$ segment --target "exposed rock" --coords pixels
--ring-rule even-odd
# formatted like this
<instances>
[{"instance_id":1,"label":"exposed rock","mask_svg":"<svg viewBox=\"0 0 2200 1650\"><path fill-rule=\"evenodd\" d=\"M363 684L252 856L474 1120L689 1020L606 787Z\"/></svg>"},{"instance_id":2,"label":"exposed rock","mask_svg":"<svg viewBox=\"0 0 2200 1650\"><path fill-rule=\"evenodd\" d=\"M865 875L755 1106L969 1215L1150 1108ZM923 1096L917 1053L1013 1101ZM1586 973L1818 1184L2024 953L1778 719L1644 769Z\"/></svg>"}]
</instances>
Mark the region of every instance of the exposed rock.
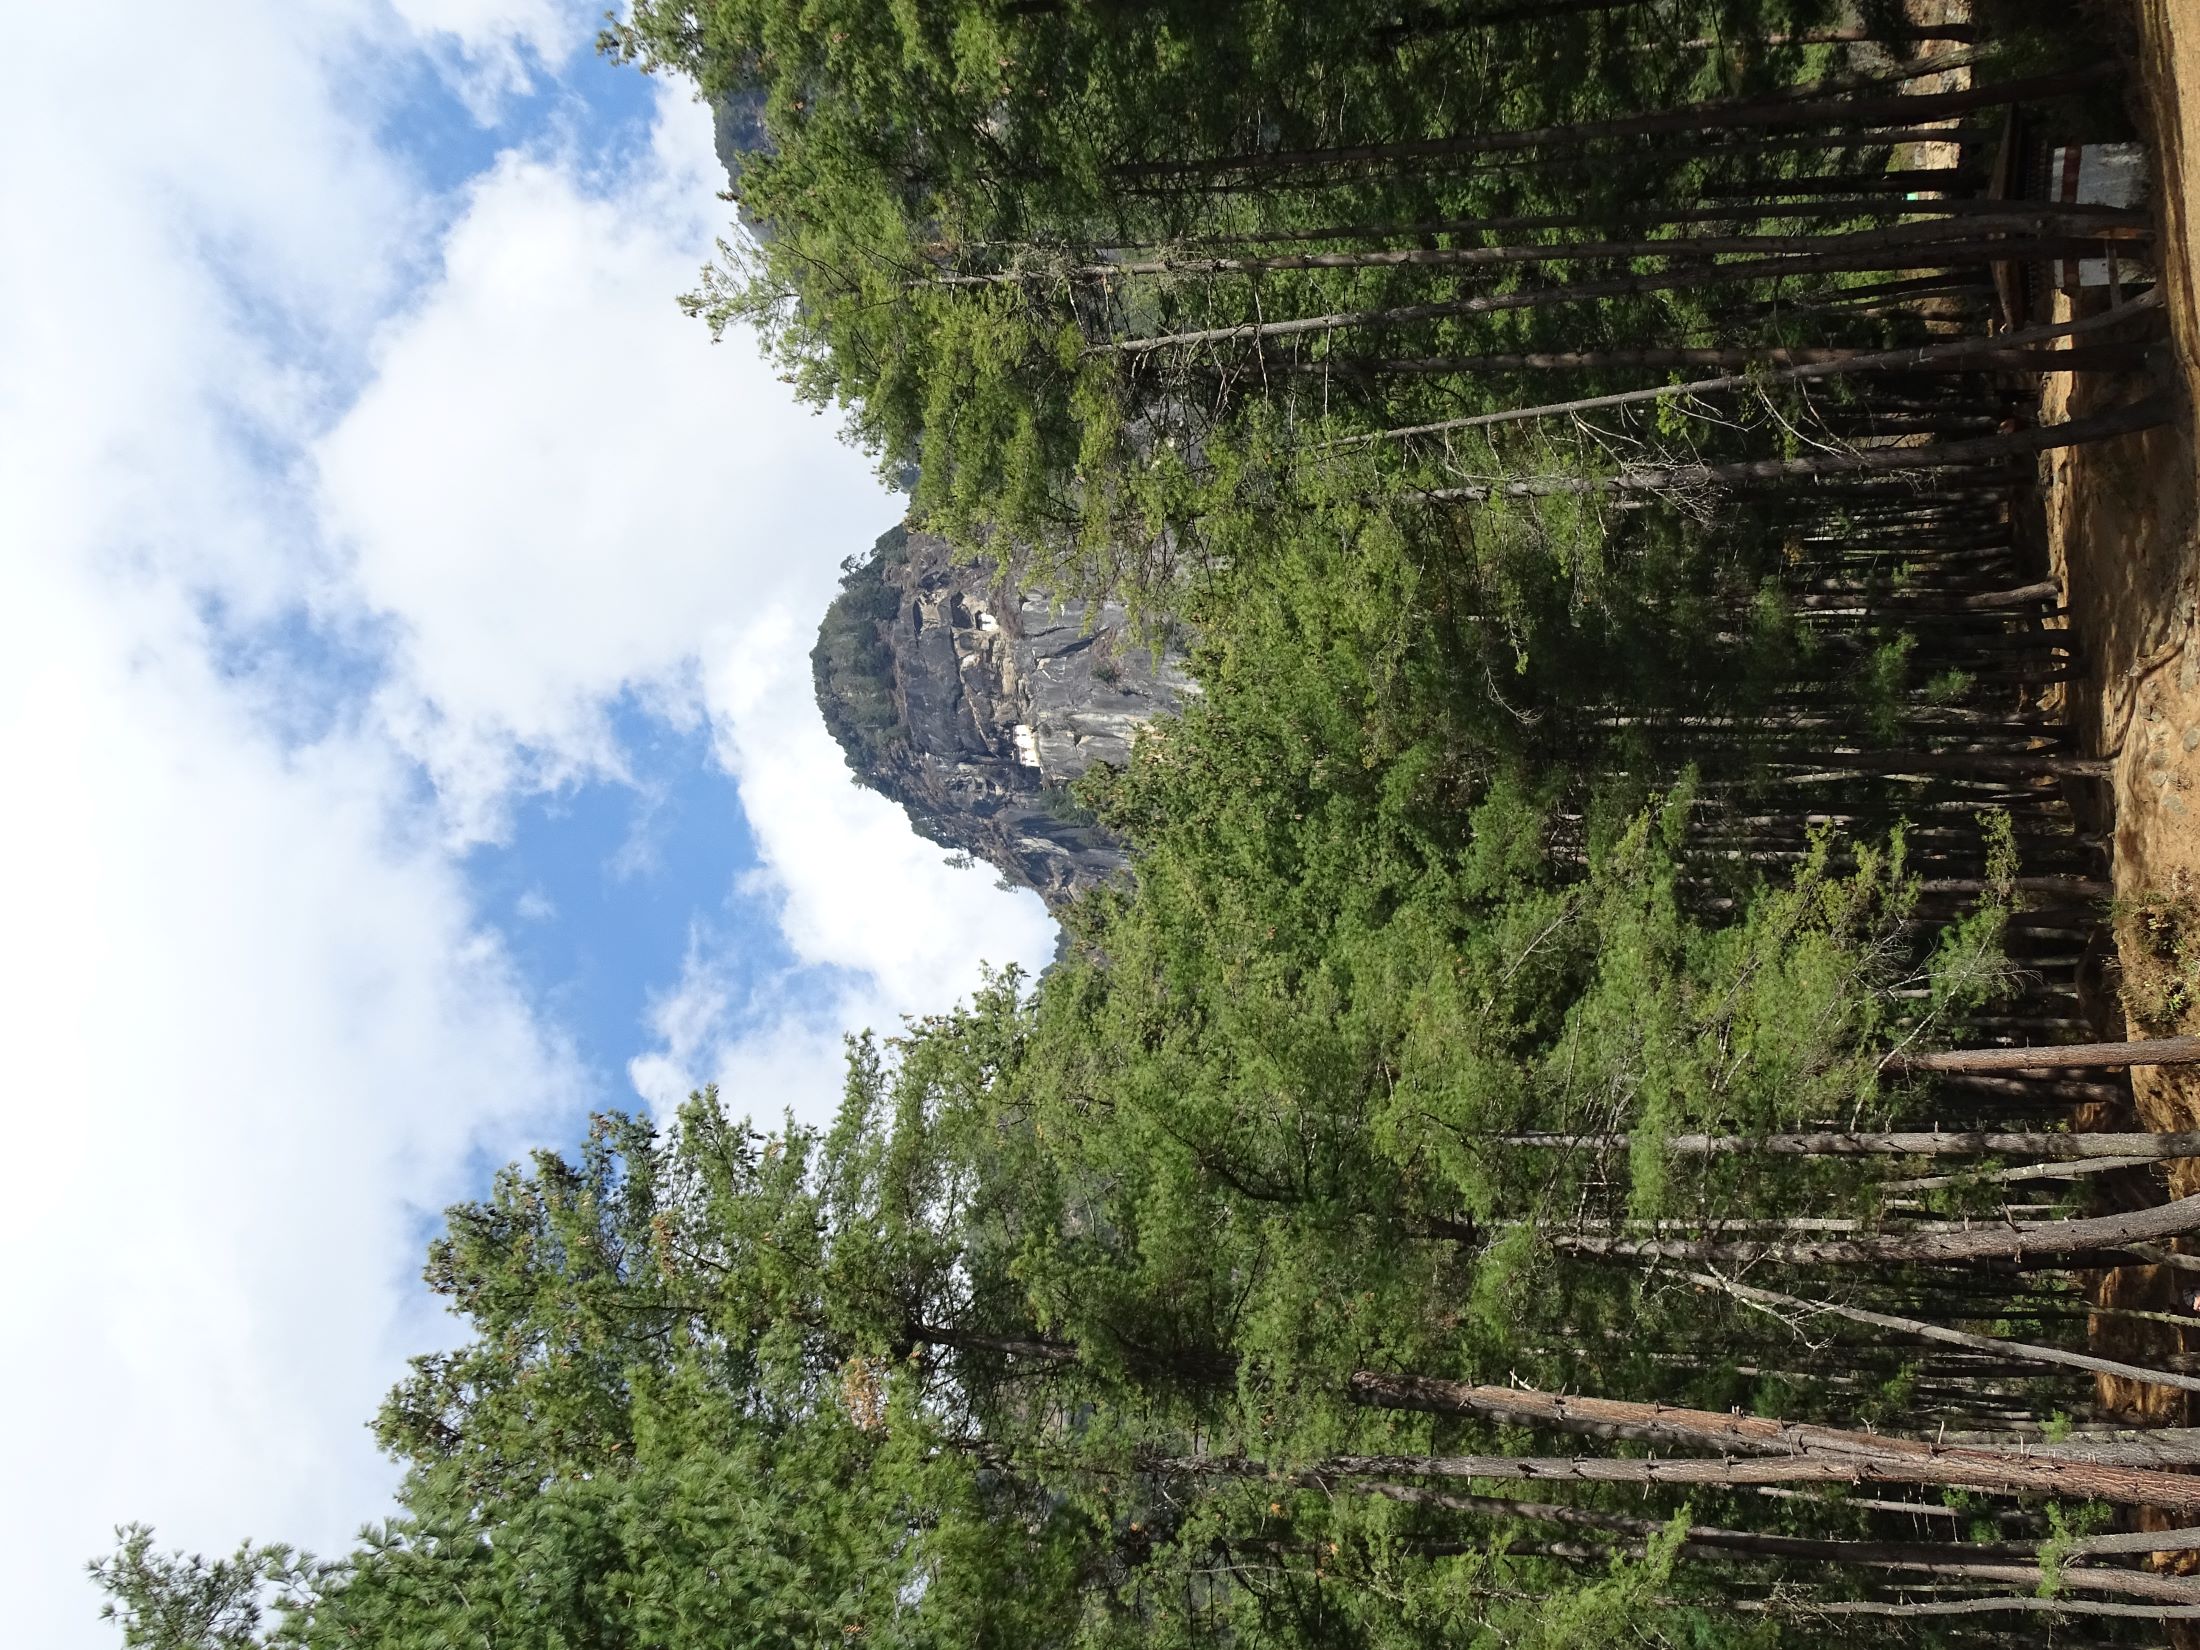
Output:
<instances>
[{"instance_id":1,"label":"exposed rock","mask_svg":"<svg viewBox=\"0 0 2200 1650\"><path fill-rule=\"evenodd\" d=\"M902 803L920 835L990 863L1055 906L1124 869L1124 847L1077 806L1066 788L1095 763L1125 763L1137 728L1196 692L1179 649L1154 650L1135 636L1120 604L1059 603L1013 588L991 569L956 563L944 539L898 528L881 539L871 558L852 567L823 623L812 661L820 705L858 780Z\"/></svg>"}]
</instances>

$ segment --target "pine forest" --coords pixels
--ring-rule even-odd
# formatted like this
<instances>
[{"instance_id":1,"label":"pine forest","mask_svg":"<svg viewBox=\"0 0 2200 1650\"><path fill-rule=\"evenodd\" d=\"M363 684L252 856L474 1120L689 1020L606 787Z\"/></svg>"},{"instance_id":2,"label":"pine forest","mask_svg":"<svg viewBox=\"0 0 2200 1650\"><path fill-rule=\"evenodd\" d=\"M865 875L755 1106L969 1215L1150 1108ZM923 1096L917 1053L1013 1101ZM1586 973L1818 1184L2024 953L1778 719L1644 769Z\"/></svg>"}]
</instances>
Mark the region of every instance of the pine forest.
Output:
<instances>
[{"instance_id":1,"label":"pine forest","mask_svg":"<svg viewBox=\"0 0 2200 1650\"><path fill-rule=\"evenodd\" d=\"M914 492L912 520L1061 597L1110 598L1189 637L1197 693L1075 797L1131 847L1132 873L1069 908L1060 961L942 1016L853 1036L837 1124L782 1123L772 1095L697 1093L677 1119L611 1115L448 1213L425 1273L464 1337L416 1360L373 1424L404 1475L398 1506L348 1553L172 1554L140 1527L93 1567L125 1644L186 1647L1348 1650L2200 1645L2200 1126L2134 1108L2133 1071L2199 1063L2175 906L2112 886L2113 756L2082 725L2088 634L2048 551L2049 478L2181 426L2156 205L2068 198L2037 156L2144 139L2144 93L2125 5L2054 0L637 0L602 50L756 114L719 258L682 301L707 335L759 335L791 383Z\"/></svg>"}]
</instances>

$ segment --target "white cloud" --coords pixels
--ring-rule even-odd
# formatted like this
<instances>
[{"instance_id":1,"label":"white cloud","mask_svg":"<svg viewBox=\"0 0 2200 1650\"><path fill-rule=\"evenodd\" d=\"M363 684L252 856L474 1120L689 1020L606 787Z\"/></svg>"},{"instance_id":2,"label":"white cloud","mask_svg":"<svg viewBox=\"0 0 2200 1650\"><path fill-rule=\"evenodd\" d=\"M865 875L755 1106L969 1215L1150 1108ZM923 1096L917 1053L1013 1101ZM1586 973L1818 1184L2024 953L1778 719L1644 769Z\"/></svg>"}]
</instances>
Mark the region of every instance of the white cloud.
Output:
<instances>
[{"instance_id":1,"label":"white cloud","mask_svg":"<svg viewBox=\"0 0 2200 1650\"><path fill-rule=\"evenodd\" d=\"M780 925L790 944L804 960L861 970L877 982L884 1001L905 1009L940 1006L940 984L964 994L977 983L979 961L1039 967L1050 956L1055 932L1035 894L998 894L991 868L952 869L941 848L914 835L897 805L853 783L813 704L806 656L816 607L798 619L784 606L765 615L716 660L705 682L723 762L741 779L745 806L782 899ZM872 1014L866 1022L891 1031L897 1021Z\"/></svg>"},{"instance_id":2,"label":"white cloud","mask_svg":"<svg viewBox=\"0 0 2200 1650\"><path fill-rule=\"evenodd\" d=\"M62 574L36 583L12 575L0 650L6 748L15 772L36 776L5 825L8 866L0 988L10 1019L11 1138L25 1171L1 1221L22 1264L0 1290L23 1352L0 1377L12 1413L40 1418L11 1443L18 1504L5 1516L11 1619L25 1644L87 1643L91 1597L72 1573L124 1516L149 1517L174 1539L225 1546L247 1531L339 1541L369 1511L386 1476L361 1429L405 1351L440 1335L405 1287L417 1248L413 1213L463 1193L465 1154L479 1142L502 1155L579 1100L571 1065L526 1010L497 945L476 927L458 877L390 811L404 787L387 754L349 739L286 754L207 665L189 613L159 597L136 603L123 652L110 588Z\"/></svg>"},{"instance_id":3,"label":"white cloud","mask_svg":"<svg viewBox=\"0 0 2200 1650\"><path fill-rule=\"evenodd\" d=\"M354 722L303 748L277 736L302 686L276 675L227 673L209 609L248 626L282 613L339 571L317 548L308 497L285 481L304 441L332 415L372 319L386 311L427 241L437 210L373 144L365 87L398 39L378 6L231 0L167 9L88 0L68 11L70 49L100 66L96 87L29 52L0 65L0 210L14 227L0 254L0 744L12 784L0 834L0 1010L6 1017L4 1084L19 1172L0 1214L0 1239L23 1260L0 1286L0 1314L15 1330L0 1399L13 1416L0 1562L12 1641L47 1646L110 1644L79 1568L123 1518L151 1517L170 1539L220 1549L247 1532L335 1544L375 1510L389 1479L361 1427L406 1351L442 1334L412 1283L421 1213L464 1190L468 1150L504 1152L578 1101L572 1062L529 1010L436 836L418 828L415 773L371 728Z\"/></svg>"},{"instance_id":4,"label":"white cloud","mask_svg":"<svg viewBox=\"0 0 2200 1650\"><path fill-rule=\"evenodd\" d=\"M480 125L494 125L510 97L531 90L545 71L554 71L591 37L604 6L592 0L388 0L392 10L436 62L441 75Z\"/></svg>"},{"instance_id":5,"label":"white cloud","mask_svg":"<svg viewBox=\"0 0 2200 1650\"><path fill-rule=\"evenodd\" d=\"M213 0L185 9L86 0L68 13L73 49L100 68L96 94L33 53L0 64L0 214L0 556L0 721L12 801L0 820L0 1067L21 1168L0 1231L18 1257L0 1300L25 1352L0 1369L0 1403L14 1416L0 1554L12 1638L57 1647L109 1643L77 1568L121 1518L149 1517L169 1540L215 1550L248 1533L332 1546L379 1509L388 1480L361 1427L405 1353L440 1334L411 1282L423 1214L463 1191L468 1152L507 1153L582 1101L575 1062L531 1007L471 901L452 846L494 828L514 786L621 767L603 707L623 694L709 730L741 792L790 945L846 985L822 1003L777 982L736 994L728 959L698 948L632 1074L652 1101L715 1075L768 1118L789 1102L820 1116L837 1093L840 1027L940 1006L975 982L977 960L1043 957L1049 930L1035 903L946 868L887 804L853 788L809 701L805 652L839 560L885 527L896 506L737 342L715 352L671 304L704 254L718 209L704 112L667 94L654 149L608 182L556 150L508 156L457 202L433 199L372 140L398 55L426 44L479 109L570 58L595 8L548 0ZM314 718L328 688L229 643L301 610L327 633L389 652L379 697Z\"/></svg>"},{"instance_id":6,"label":"white cloud","mask_svg":"<svg viewBox=\"0 0 2200 1650\"><path fill-rule=\"evenodd\" d=\"M510 156L476 185L445 246L442 281L377 343L375 383L319 448L324 513L354 558L345 592L396 622L400 668L385 700L391 724L433 770L459 836L494 834L513 789L621 767L605 708L618 693L637 692L671 717L707 716L722 763L736 777L790 944L801 961L857 971L868 982L835 1007L833 1033L771 1032L779 1049L810 1048L835 1091L840 1023L896 1025L901 1012L940 1007L977 984L979 962L1044 961L1053 933L1035 897L996 892L990 871L952 871L891 803L853 786L812 702L806 654L843 557L866 546L900 511L862 456L829 440L816 418L790 408L769 367L742 338L713 351L673 302L711 246L719 181L705 111L666 87L652 149L611 195L591 192L560 156ZM660 1102L746 1057L754 1014L725 999L715 1016L662 1043L635 1072L644 1096Z\"/></svg>"},{"instance_id":7,"label":"white cloud","mask_svg":"<svg viewBox=\"0 0 2200 1650\"><path fill-rule=\"evenodd\" d=\"M470 51L484 55L525 49L552 66L569 54L585 32L575 25L592 23L604 6L571 0L390 0L393 10L411 28L430 39L447 39Z\"/></svg>"}]
</instances>

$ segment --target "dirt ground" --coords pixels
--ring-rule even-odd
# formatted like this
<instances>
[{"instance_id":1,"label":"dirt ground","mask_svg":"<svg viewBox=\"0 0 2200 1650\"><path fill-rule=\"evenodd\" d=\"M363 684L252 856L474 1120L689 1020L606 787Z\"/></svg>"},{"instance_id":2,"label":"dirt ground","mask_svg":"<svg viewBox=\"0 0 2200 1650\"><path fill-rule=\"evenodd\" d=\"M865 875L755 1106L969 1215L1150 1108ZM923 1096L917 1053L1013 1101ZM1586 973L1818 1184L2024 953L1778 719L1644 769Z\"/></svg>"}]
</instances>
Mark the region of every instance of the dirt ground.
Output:
<instances>
[{"instance_id":1,"label":"dirt ground","mask_svg":"<svg viewBox=\"0 0 2200 1650\"><path fill-rule=\"evenodd\" d=\"M2048 549L2082 653L2067 710L2086 748L2113 761L2110 795L2073 796L2082 813L2113 827L2114 950L2096 1011L2103 1036L2200 1032L2200 536L2195 536L2200 460L2192 408L2200 381L2200 298L2193 280L2200 221L2188 188L2188 169L2200 169L2200 5L2191 0L2134 0L2142 58L2135 116L2152 153L2168 340L2145 373L2125 377L2052 375L2045 381L2041 417L2050 422L2161 389L2170 392L2177 419L2143 434L2048 456L2043 474ZM2140 1067L2131 1074L2139 1125L2156 1130L2200 1130L2200 1070ZM2101 1278L2096 1298L2104 1305L2194 1308L2193 1274L2126 1266ZM2096 1317L2097 1348L2143 1361L2196 1350L2191 1334ZM2179 1393L2103 1379L2099 1396L2105 1409L2156 1423L2190 1423L2194 1418ZM2170 1164L2169 1189L2178 1196L2200 1192L2200 1159ZM2127 1191L2141 1202L2159 1198L2160 1190L2136 1185ZM2103 1117L2098 1126L2131 1126L2130 1120ZM2179 1634L2178 1645L2200 1644L2200 1635Z\"/></svg>"},{"instance_id":2,"label":"dirt ground","mask_svg":"<svg viewBox=\"0 0 2200 1650\"><path fill-rule=\"evenodd\" d=\"M2143 59L2141 124L2152 149L2170 341L2151 375L2158 383L2054 374L2047 381L2042 416L2050 421L2161 387L2171 389L2178 420L2140 435L2049 456L2046 479L2049 545L2082 652L2080 677L2072 686L2071 719L2092 751L2113 758L2113 874L2123 1027L2131 1036L2200 1030L2200 625L2200 543L2195 533L2200 464L2192 413L2193 387L2200 382L2200 300L2191 282L2199 223L2186 185L2187 165L2200 165L2200 8L2186 0L2138 0ZM2200 1073L2145 1068L2133 1074L2140 1117L2152 1129L2200 1128ZM2200 1191L2200 1160L2176 1165L2175 1191Z\"/></svg>"}]
</instances>

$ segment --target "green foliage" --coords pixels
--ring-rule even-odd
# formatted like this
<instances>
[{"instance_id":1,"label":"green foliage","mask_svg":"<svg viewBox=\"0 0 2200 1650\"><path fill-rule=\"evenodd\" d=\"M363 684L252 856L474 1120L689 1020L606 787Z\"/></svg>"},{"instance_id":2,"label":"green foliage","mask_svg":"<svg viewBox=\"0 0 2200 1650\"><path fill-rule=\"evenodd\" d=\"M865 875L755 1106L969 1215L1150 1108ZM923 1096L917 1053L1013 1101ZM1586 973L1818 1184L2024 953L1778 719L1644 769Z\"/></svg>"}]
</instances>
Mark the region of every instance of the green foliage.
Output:
<instances>
[{"instance_id":1,"label":"green foliage","mask_svg":"<svg viewBox=\"0 0 2200 1650\"><path fill-rule=\"evenodd\" d=\"M810 656L815 697L828 730L844 750L859 753L859 765L874 768L901 735L901 714L893 675L891 647L882 632L899 614L899 592L889 581L890 570L906 557L906 527L898 526L882 536L869 555L852 562L844 571L841 590L828 608Z\"/></svg>"},{"instance_id":2,"label":"green foliage","mask_svg":"<svg viewBox=\"0 0 2200 1650\"><path fill-rule=\"evenodd\" d=\"M1607 488L1649 466L1822 453L1869 397L1807 397L1759 372L1742 407L1662 400L1643 413L1361 439L1542 398L1535 371L1445 359L1674 347L1874 346L1925 329L1841 304L1872 272L1726 284L1706 270L1563 306L1538 299L1565 283L1661 276L1666 257L1565 247L1482 267L1420 257L1498 245L1468 218L1616 236L1649 206L1791 192L1792 173L1885 157L1695 138L1461 149L1467 136L1682 109L1853 72L1839 49L1790 42L1848 8L1751 0L1490 15L1474 5L1249 0L639 0L606 49L761 112L736 185L748 224L685 302L714 328L753 327L791 382L890 470L920 465L914 520L1071 594L1104 592L1191 631L1200 693L1047 808L1126 839L1136 875L1071 910L1066 956L1036 984L1003 974L959 1010L850 1043L844 1104L830 1128L750 1122L774 1097L697 1095L669 1123L602 1115L570 1157L540 1151L448 1214L425 1277L467 1327L460 1346L416 1359L375 1423L406 1475L395 1516L332 1562L250 1544L219 1560L160 1554L140 1528L94 1570L128 1643L177 1650L598 1646L1549 1647L1618 1642L1717 1650L1880 1640L1810 1606L1866 1592L1873 1570L1692 1541L1690 1525L1860 1541L1886 1533L1863 1504L1574 1481L1511 1504L1425 1458L1552 1452L1552 1439L1463 1407L1372 1399L1399 1375L1800 1418L1918 1422L1966 1373L1921 1353L1808 1334L1582 1240L1895 1212L1881 1169L1859 1159L1684 1151L1676 1138L1899 1122L1935 1097L1880 1078L1889 1049L1944 1040L2024 999L2008 952L2024 837L1975 802L2039 777L1964 766L2007 681L1915 620L1945 539L1979 527L1967 493ZM827 728L874 769L903 736L889 652L900 529L846 571L811 658ZM1758 212L1744 222L1796 238L1882 223L1867 202L1851 222ZM1894 1265L1841 1287L1927 1289L1931 1274ZM1276 317L1354 319L1255 338ZM1382 241L1381 257L1288 253ZM1582 367L1583 394L1631 380Z\"/></svg>"}]
</instances>

